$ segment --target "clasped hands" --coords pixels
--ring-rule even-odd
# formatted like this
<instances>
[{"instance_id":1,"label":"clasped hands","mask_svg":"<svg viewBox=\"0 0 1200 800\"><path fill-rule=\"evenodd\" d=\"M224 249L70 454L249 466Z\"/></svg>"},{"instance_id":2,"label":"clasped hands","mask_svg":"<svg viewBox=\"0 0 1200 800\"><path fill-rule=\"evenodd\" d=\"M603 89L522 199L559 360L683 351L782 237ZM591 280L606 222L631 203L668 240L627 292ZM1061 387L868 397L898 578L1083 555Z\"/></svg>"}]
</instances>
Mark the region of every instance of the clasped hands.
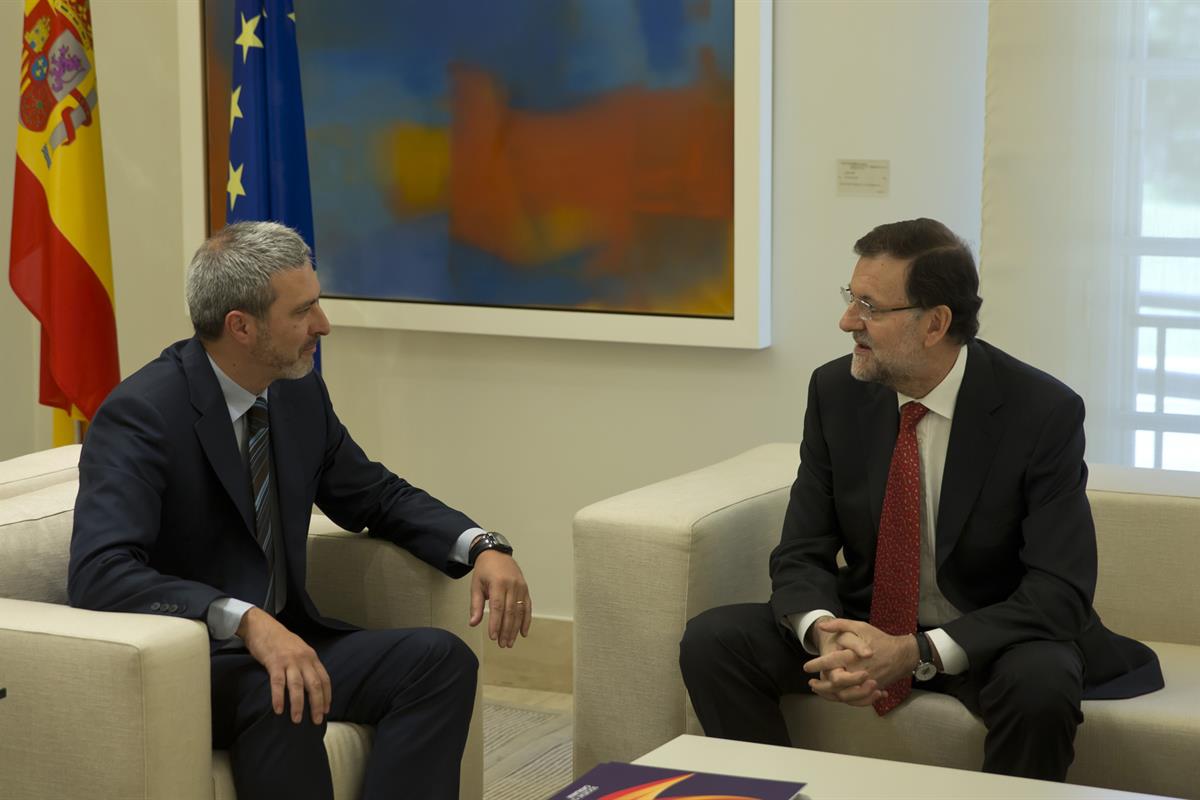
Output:
<instances>
[{"instance_id":1,"label":"clasped hands","mask_svg":"<svg viewBox=\"0 0 1200 800\"><path fill-rule=\"evenodd\" d=\"M910 674L918 660L916 641L912 635L892 636L865 622L823 616L810 628L809 635L820 655L802 665L806 672L820 675L808 682L815 694L825 699L854 706L868 706L887 695L885 687Z\"/></svg>"}]
</instances>

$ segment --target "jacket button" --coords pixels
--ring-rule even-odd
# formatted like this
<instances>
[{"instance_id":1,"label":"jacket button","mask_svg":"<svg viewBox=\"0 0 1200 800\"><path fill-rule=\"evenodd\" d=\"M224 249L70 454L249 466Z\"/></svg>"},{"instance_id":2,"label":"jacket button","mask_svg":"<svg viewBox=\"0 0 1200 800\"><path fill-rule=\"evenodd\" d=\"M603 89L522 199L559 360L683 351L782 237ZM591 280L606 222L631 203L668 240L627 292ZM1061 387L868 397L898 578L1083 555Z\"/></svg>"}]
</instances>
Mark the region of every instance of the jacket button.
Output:
<instances>
[{"instance_id":1,"label":"jacket button","mask_svg":"<svg viewBox=\"0 0 1200 800\"><path fill-rule=\"evenodd\" d=\"M157 611L161 609L163 605L158 602L151 603L150 609L153 611Z\"/></svg>"},{"instance_id":2,"label":"jacket button","mask_svg":"<svg viewBox=\"0 0 1200 800\"><path fill-rule=\"evenodd\" d=\"M178 606L175 604L170 604L167 610L172 613L174 613L178 611Z\"/></svg>"}]
</instances>

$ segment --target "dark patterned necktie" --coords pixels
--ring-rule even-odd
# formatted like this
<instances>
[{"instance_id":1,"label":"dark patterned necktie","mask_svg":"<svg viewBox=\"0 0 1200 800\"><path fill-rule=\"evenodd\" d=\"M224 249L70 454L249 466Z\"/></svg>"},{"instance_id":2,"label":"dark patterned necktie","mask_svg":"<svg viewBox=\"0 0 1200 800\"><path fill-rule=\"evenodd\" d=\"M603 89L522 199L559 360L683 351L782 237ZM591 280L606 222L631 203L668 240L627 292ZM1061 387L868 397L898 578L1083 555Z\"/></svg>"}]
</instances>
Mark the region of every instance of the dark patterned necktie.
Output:
<instances>
[{"instance_id":1,"label":"dark patterned necktie","mask_svg":"<svg viewBox=\"0 0 1200 800\"><path fill-rule=\"evenodd\" d=\"M275 558L270 508L271 484L270 441L267 404L265 398L259 397L247 414L247 447L256 522L256 538L266 556L268 568L268 585L263 608L274 615L274 594Z\"/></svg>"},{"instance_id":2,"label":"dark patterned necktie","mask_svg":"<svg viewBox=\"0 0 1200 800\"><path fill-rule=\"evenodd\" d=\"M917 631L920 563L920 465L916 427L928 409L916 401L902 406L899 432L892 456L881 516L875 557L874 580L869 622L875 627L891 635L913 634ZM889 712L907 697L911 690L912 679L910 674L885 688L888 696L873 704L880 717Z\"/></svg>"}]
</instances>

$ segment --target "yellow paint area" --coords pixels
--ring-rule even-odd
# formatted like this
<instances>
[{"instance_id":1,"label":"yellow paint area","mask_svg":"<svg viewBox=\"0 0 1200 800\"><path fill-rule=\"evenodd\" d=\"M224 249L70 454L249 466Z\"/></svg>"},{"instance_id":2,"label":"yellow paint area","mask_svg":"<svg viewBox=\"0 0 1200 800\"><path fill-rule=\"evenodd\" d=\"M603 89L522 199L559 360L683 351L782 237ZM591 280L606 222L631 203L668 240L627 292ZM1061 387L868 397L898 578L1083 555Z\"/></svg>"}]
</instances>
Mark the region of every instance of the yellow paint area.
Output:
<instances>
[{"instance_id":1,"label":"yellow paint area","mask_svg":"<svg viewBox=\"0 0 1200 800\"><path fill-rule=\"evenodd\" d=\"M590 221L590 216L586 211L575 208L560 207L552 209L536 217L534 222L535 240L530 243L531 251L523 255L526 261L533 262L548 260L564 256L577 251L596 239L596 232Z\"/></svg>"},{"instance_id":2,"label":"yellow paint area","mask_svg":"<svg viewBox=\"0 0 1200 800\"><path fill-rule=\"evenodd\" d=\"M734 316L734 243L733 222L728 223L729 231L726 240L723 269L721 275L700 283L679 295L677 302L672 304L673 308L679 308L679 313L710 316L730 317Z\"/></svg>"},{"instance_id":3,"label":"yellow paint area","mask_svg":"<svg viewBox=\"0 0 1200 800\"><path fill-rule=\"evenodd\" d=\"M393 126L382 133L376 143L376 161L380 165L393 209L402 216L417 215L446 210L449 184L450 156L450 137L447 128L425 126L404 123Z\"/></svg>"}]
</instances>

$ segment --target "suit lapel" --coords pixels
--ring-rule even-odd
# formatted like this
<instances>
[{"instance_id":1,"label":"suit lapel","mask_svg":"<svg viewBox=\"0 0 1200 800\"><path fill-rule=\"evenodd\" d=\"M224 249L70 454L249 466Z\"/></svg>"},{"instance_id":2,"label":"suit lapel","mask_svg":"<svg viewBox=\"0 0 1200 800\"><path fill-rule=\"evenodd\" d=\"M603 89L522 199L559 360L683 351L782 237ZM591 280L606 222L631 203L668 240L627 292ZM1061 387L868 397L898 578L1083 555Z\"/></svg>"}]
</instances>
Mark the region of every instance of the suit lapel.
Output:
<instances>
[{"instance_id":1,"label":"suit lapel","mask_svg":"<svg viewBox=\"0 0 1200 800\"><path fill-rule=\"evenodd\" d=\"M869 388L871 393L859 410L859 428L862 439L862 452L867 471L868 490L872 526L877 535L892 454L898 434L899 416L896 392L873 383Z\"/></svg>"},{"instance_id":2,"label":"suit lapel","mask_svg":"<svg viewBox=\"0 0 1200 800\"><path fill-rule=\"evenodd\" d=\"M200 416L193 427L206 457L225 490L238 509L248 531L253 535L254 525L250 487L247 470L237 449L237 443L226 402L206 354L198 339L193 338L183 347L182 364L188 383L192 405Z\"/></svg>"},{"instance_id":3,"label":"suit lapel","mask_svg":"<svg viewBox=\"0 0 1200 800\"><path fill-rule=\"evenodd\" d=\"M978 342L970 344L966 370L956 403L944 468L936 526L937 564L939 570L955 546L991 467L1002 432L1002 425L994 413L1002 404L1003 400L998 388L991 361L985 349Z\"/></svg>"}]
</instances>

